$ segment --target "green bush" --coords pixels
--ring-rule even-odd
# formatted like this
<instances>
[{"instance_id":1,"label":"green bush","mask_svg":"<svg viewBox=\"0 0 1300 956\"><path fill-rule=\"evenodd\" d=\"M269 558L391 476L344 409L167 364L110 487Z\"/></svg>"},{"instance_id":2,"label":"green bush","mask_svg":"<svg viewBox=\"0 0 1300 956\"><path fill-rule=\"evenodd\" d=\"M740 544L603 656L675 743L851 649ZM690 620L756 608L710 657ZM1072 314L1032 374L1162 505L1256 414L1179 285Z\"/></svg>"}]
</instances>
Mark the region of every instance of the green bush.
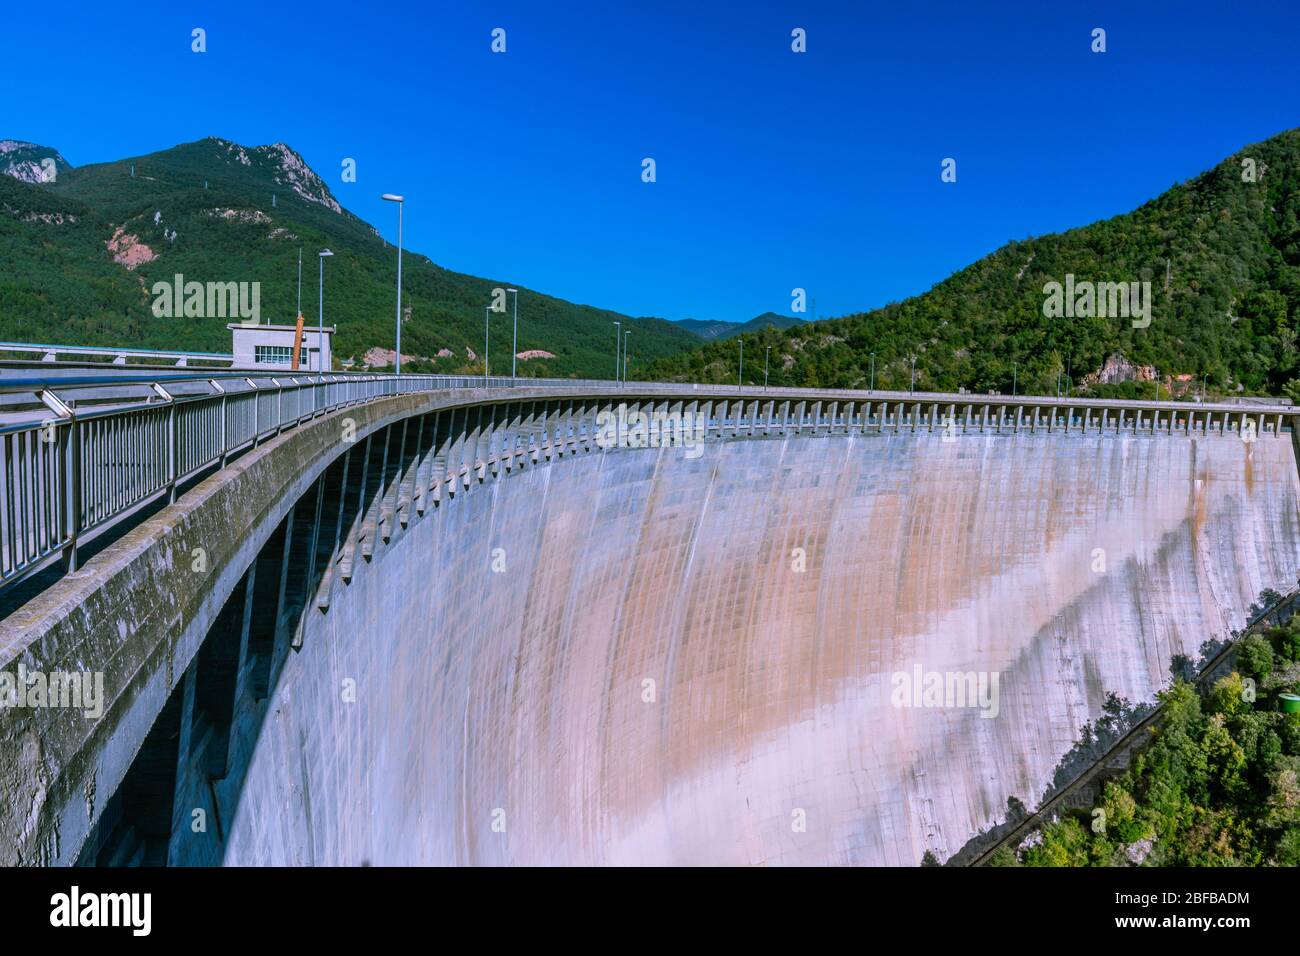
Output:
<instances>
[{"instance_id":1,"label":"green bush","mask_svg":"<svg viewBox=\"0 0 1300 956\"><path fill-rule=\"evenodd\" d=\"M1245 700L1243 678L1236 672L1215 682L1202 700L1193 686L1180 680L1160 695L1164 717L1150 744L1137 754L1128 773L1107 783L1092 819L1072 814L1039 830L1040 843L1024 851L1019 861L1028 866L1089 866L1126 865L1126 850L1140 840L1154 839L1142 865L1205 866L1300 865L1300 716L1273 711L1267 697ZM1252 641L1243 643L1246 657L1258 669L1270 660L1271 647Z\"/></svg>"},{"instance_id":2,"label":"green bush","mask_svg":"<svg viewBox=\"0 0 1300 956\"><path fill-rule=\"evenodd\" d=\"M1276 653L1277 658L1290 664L1300 659L1300 628L1294 620L1269 632L1269 640Z\"/></svg>"},{"instance_id":3,"label":"green bush","mask_svg":"<svg viewBox=\"0 0 1300 956\"><path fill-rule=\"evenodd\" d=\"M1286 829L1279 840L1274 860L1277 866L1295 867L1300 865L1300 827L1293 826Z\"/></svg>"},{"instance_id":4,"label":"green bush","mask_svg":"<svg viewBox=\"0 0 1300 956\"><path fill-rule=\"evenodd\" d=\"M1272 645L1266 638L1258 634L1252 634L1241 640L1238 645L1236 660L1238 666L1246 675L1261 681L1272 674L1274 666L1274 654Z\"/></svg>"}]
</instances>

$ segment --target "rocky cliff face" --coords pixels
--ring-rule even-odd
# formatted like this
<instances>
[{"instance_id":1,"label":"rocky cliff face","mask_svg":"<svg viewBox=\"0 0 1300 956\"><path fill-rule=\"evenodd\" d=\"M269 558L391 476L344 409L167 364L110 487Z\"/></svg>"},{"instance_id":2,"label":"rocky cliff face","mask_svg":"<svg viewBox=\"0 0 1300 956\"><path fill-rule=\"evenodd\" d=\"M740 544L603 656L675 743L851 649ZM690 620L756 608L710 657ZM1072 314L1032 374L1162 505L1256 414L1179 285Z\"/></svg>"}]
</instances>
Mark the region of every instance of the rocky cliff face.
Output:
<instances>
[{"instance_id":1,"label":"rocky cliff face","mask_svg":"<svg viewBox=\"0 0 1300 956\"><path fill-rule=\"evenodd\" d=\"M323 181L309 166L300 154L283 142L255 147L245 147L233 142L213 137L213 142L223 149L227 160L250 169L261 169L268 173L274 183L282 185L304 200L321 205L337 213L343 213L342 208Z\"/></svg>"},{"instance_id":2,"label":"rocky cliff face","mask_svg":"<svg viewBox=\"0 0 1300 956\"><path fill-rule=\"evenodd\" d=\"M57 150L27 142L7 139L0 141L0 173L28 183L41 183L54 181L60 173L72 168Z\"/></svg>"},{"instance_id":3,"label":"rocky cliff face","mask_svg":"<svg viewBox=\"0 0 1300 956\"><path fill-rule=\"evenodd\" d=\"M1134 365L1122 354L1116 353L1108 356L1098 370L1083 376L1080 381L1081 385L1119 383L1133 381L1154 381L1156 371L1153 365Z\"/></svg>"}]
</instances>

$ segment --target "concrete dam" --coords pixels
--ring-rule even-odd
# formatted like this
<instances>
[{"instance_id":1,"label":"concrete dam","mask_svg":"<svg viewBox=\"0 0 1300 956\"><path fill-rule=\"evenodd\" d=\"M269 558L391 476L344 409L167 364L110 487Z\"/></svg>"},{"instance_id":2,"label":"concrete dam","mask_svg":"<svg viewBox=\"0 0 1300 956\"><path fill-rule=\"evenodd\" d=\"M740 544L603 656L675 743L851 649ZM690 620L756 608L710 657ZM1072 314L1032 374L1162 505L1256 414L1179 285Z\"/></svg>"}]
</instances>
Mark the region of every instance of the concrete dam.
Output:
<instances>
[{"instance_id":1,"label":"concrete dam","mask_svg":"<svg viewBox=\"0 0 1300 956\"><path fill-rule=\"evenodd\" d=\"M1008 796L1035 806L1085 722L1098 718L1107 693L1146 702L1168 681L1171 660L1245 625L1247 608L1264 588L1289 589L1300 566L1300 491L1289 417L1181 405L926 397L881 402L859 393L758 396L663 386L664 394L438 394L389 397L301 422L215 473L10 618L2 657L36 666L104 661L109 701L103 717L6 711L0 737L10 808L0 820L0 845L17 847L14 862L497 865L566 864L917 865L927 849L943 860L1005 815ZM704 440L684 446L661 430L600 442L597 416L618 407L704 416ZM189 571L196 541L211 563L201 574ZM336 438L344 414L358 431L345 447ZM935 674L948 695L921 692Z\"/></svg>"}]
</instances>

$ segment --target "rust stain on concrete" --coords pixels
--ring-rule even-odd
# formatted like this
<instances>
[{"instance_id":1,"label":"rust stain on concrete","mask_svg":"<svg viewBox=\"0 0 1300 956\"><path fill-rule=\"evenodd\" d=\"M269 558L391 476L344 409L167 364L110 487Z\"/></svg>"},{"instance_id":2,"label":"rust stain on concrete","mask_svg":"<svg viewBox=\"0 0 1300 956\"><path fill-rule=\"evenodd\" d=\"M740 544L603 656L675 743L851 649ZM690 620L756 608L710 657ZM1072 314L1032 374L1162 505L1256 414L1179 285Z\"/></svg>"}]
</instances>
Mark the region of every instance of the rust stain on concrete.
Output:
<instances>
[{"instance_id":1,"label":"rust stain on concrete","mask_svg":"<svg viewBox=\"0 0 1300 956\"><path fill-rule=\"evenodd\" d=\"M1008 795L1034 804L1084 721L1095 719L1106 691L1145 701L1162 685L1171 657L1240 625L1258 591L1292 582L1300 559L1297 472L1289 443L1263 438L1244 460L1234 438L1021 435L800 437L710 443L694 461L669 448L567 458L464 494L381 550L311 623L303 651L285 665L285 730L259 740L227 849L228 863L275 863L300 855L293 824L270 831L257 821L306 814L278 775L300 734L331 760L308 770L320 862L523 864L917 864L926 848L944 857L1004 814ZM969 707L895 707L890 700L896 673L922 671L998 674L997 716ZM363 674L368 703L342 709L335 693L342 676ZM491 574L485 556L505 546L509 571Z\"/></svg>"}]
</instances>

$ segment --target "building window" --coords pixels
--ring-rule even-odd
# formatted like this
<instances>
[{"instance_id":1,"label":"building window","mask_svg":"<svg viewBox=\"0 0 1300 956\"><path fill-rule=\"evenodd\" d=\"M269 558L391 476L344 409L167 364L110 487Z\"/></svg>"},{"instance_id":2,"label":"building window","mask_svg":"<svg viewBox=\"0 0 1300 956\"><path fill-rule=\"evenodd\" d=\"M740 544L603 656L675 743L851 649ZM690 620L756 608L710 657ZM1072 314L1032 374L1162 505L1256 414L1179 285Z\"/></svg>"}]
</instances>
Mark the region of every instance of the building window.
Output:
<instances>
[{"instance_id":1,"label":"building window","mask_svg":"<svg viewBox=\"0 0 1300 956\"><path fill-rule=\"evenodd\" d=\"M292 348L287 346L274 346L256 345L255 350L255 364L290 364L292 359Z\"/></svg>"}]
</instances>

